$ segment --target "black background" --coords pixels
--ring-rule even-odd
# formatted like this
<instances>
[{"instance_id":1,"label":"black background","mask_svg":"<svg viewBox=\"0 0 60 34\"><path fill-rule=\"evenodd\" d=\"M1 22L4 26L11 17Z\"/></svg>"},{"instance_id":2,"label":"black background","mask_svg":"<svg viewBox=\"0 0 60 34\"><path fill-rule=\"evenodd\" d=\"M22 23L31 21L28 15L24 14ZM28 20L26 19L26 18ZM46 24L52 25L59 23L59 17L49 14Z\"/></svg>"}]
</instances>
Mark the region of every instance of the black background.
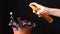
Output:
<instances>
[{"instance_id":1,"label":"black background","mask_svg":"<svg viewBox=\"0 0 60 34\"><path fill-rule=\"evenodd\" d=\"M51 33L56 34L60 33L60 18L59 17L51 16L54 20L52 24L50 24L42 18L40 18L35 14L33 13L31 8L28 6L30 2L36 2L45 6L50 7L56 8L60 8L60 4L59 6L60 1L58 0L1 0L0 3L1 3L0 6L0 16L1 14L0 18L1 16L1 21L0 26L1 24L0 28L1 26L0 32L1 30L1 34L13 34L13 31L11 27L9 25L8 27L10 17L9 12L13 11L11 12L13 12L14 18L21 17L23 18L21 19L26 19L32 21L36 23L36 28L33 28L32 33L33 34L53 34Z\"/></svg>"}]
</instances>

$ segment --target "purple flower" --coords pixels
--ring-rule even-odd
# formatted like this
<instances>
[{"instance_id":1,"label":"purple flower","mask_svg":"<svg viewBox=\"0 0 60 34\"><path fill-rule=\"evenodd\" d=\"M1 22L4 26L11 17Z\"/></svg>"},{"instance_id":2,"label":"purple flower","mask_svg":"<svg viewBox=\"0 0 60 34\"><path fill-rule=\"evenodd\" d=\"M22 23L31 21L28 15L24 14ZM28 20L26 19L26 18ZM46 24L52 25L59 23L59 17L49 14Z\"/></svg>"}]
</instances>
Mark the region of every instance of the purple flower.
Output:
<instances>
[{"instance_id":1,"label":"purple flower","mask_svg":"<svg viewBox=\"0 0 60 34\"><path fill-rule=\"evenodd\" d=\"M17 21L10 20L9 26L10 24L11 26L17 28L15 29L20 30L22 28L30 28L28 27L32 28L36 26L35 23L27 20L22 20L15 22Z\"/></svg>"}]
</instances>

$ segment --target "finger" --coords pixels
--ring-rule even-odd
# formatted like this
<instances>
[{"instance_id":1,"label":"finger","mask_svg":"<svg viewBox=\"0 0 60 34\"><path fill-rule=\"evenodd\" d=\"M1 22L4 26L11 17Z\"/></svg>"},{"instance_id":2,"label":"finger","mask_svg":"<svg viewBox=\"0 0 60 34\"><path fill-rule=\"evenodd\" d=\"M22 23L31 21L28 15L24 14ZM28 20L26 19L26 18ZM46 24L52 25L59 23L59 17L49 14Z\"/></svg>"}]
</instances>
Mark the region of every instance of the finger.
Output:
<instances>
[{"instance_id":1,"label":"finger","mask_svg":"<svg viewBox=\"0 0 60 34\"><path fill-rule=\"evenodd\" d=\"M33 10L33 13L38 14L42 13L40 11L36 12ZM37 16L42 17L40 15Z\"/></svg>"},{"instance_id":2,"label":"finger","mask_svg":"<svg viewBox=\"0 0 60 34\"><path fill-rule=\"evenodd\" d=\"M37 13L34 11L33 9L33 13Z\"/></svg>"},{"instance_id":3,"label":"finger","mask_svg":"<svg viewBox=\"0 0 60 34\"><path fill-rule=\"evenodd\" d=\"M38 15L42 12L44 12L44 10L40 10L35 14L39 14Z\"/></svg>"},{"instance_id":4,"label":"finger","mask_svg":"<svg viewBox=\"0 0 60 34\"><path fill-rule=\"evenodd\" d=\"M35 5L37 7L43 7L43 6L35 2L31 2L33 3L30 3L30 5Z\"/></svg>"}]
</instances>

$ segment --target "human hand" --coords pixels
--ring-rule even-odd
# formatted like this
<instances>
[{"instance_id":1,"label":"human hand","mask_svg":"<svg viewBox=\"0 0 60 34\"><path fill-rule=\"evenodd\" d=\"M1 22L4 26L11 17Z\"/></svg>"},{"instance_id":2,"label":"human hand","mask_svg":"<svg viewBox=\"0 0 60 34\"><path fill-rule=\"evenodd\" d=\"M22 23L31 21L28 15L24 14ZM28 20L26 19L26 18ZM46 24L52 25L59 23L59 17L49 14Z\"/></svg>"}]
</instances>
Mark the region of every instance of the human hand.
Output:
<instances>
[{"instance_id":1,"label":"human hand","mask_svg":"<svg viewBox=\"0 0 60 34\"><path fill-rule=\"evenodd\" d=\"M33 2L28 5L34 5L38 8L40 9L36 12L33 8L33 13L36 13L38 15L43 12L45 13L49 13L48 10L49 12L49 8L39 4L35 2ZM40 16L39 15L39 17L40 17Z\"/></svg>"}]
</instances>

